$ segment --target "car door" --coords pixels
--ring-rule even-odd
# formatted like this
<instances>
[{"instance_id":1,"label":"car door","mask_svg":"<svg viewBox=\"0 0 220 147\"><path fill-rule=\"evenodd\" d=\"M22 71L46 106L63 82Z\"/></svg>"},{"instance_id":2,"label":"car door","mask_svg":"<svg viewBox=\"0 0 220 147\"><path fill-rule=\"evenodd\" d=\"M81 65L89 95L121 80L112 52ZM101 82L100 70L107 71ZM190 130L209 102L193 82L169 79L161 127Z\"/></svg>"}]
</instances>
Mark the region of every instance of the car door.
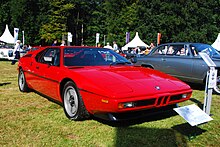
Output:
<instances>
[{"instance_id":1,"label":"car door","mask_svg":"<svg viewBox=\"0 0 220 147\"><path fill-rule=\"evenodd\" d=\"M151 68L156 69L164 72L166 71L166 67L164 65L165 62L164 62L167 50L167 45L164 45L160 46L151 51L148 55L142 56L137 58L137 62L136 65L141 65L145 67L153 67Z\"/></svg>"},{"instance_id":2,"label":"car door","mask_svg":"<svg viewBox=\"0 0 220 147\"><path fill-rule=\"evenodd\" d=\"M59 97L59 76L61 72L60 71L60 48L47 48L42 54L42 55L36 58L37 62L33 65L35 78L36 79L32 80L32 84L37 91L43 94L52 98L58 99ZM45 59L45 57L52 57L53 61L48 63Z\"/></svg>"},{"instance_id":3,"label":"car door","mask_svg":"<svg viewBox=\"0 0 220 147\"><path fill-rule=\"evenodd\" d=\"M209 69L208 65L205 62L201 57L199 54L196 46L190 45L189 48L191 51L193 58L193 66L192 71L191 80L198 83L202 83L206 76L207 72Z\"/></svg>"},{"instance_id":4,"label":"car door","mask_svg":"<svg viewBox=\"0 0 220 147\"><path fill-rule=\"evenodd\" d=\"M187 46L183 44L171 44L169 47L165 57L163 61L164 62L163 64L165 69L165 73L167 73L171 75L184 80L185 79L192 76L193 63L193 59L189 51Z\"/></svg>"}]
</instances>

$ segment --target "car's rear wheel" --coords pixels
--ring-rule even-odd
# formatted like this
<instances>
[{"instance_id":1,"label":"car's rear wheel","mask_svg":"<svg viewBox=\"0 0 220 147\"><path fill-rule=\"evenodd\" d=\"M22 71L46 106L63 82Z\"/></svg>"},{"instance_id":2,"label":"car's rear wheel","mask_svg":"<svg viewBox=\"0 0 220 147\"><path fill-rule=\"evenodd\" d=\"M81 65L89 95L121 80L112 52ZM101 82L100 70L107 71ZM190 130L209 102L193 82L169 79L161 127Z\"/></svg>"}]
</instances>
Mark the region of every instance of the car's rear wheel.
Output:
<instances>
[{"instance_id":1,"label":"car's rear wheel","mask_svg":"<svg viewBox=\"0 0 220 147\"><path fill-rule=\"evenodd\" d=\"M62 95L63 99L63 103L64 111L66 115L69 119L76 120L83 120L88 118L89 116L89 114L85 107L82 99L77 89L77 87L72 81L68 81L64 86L63 92Z\"/></svg>"},{"instance_id":2,"label":"car's rear wheel","mask_svg":"<svg viewBox=\"0 0 220 147\"><path fill-rule=\"evenodd\" d=\"M152 66L148 65L142 65L142 67L149 68L150 69L154 69Z\"/></svg>"},{"instance_id":3,"label":"car's rear wheel","mask_svg":"<svg viewBox=\"0 0 220 147\"><path fill-rule=\"evenodd\" d=\"M26 81L25 75L23 70L21 68L19 71L18 78L18 82L19 90L22 92L26 92L30 91L30 89L27 84Z\"/></svg>"},{"instance_id":4,"label":"car's rear wheel","mask_svg":"<svg viewBox=\"0 0 220 147\"><path fill-rule=\"evenodd\" d=\"M215 93L219 94L220 96L220 71L218 71L217 79L216 83L216 87L214 89Z\"/></svg>"}]
</instances>

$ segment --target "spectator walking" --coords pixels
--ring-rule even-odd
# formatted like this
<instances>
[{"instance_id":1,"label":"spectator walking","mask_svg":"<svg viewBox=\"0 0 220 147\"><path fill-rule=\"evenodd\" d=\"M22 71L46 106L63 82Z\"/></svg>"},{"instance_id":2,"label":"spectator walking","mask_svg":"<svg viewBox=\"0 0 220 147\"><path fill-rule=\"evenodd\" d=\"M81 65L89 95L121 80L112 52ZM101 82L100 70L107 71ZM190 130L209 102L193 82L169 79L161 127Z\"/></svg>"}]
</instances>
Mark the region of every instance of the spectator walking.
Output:
<instances>
[{"instance_id":1,"label":"spectator walking","mask_svg":"<svg viewBox=\"0 0 220 147\"><path fill-rule=\"evenodd\" d=\"M64 40L63 39L60 46L65 46L66 45Z\"/></svg>"},{"instance_id":2,"label":"spectator walking","mask_svg":"<svg viewBox=\"0 0 220 147\"><path fill-rule=\"evenodd\" d=\"M118 46L116 42L117 41L113 41L113 50L116 51L118 50Z\"/></svg>"},{"instance_id":3,"label":"spectator walking","mask_svg":"<svg viewBox=\"0 0 220 147\"><path fill-rule=\"evenodd\" d=\"M54 40L53 44L52 45L52 46L56 46L57 44L57 40Z\"/></svg>"},{"instance_id":4,"label":"spectator walking","mask_svg":"<svg viewBox=\"0 0 220 147\"><path fill-rule=\"evenodd\" d=\"M108 41L106 46L103 47L105 48L112 49L113 51L112 45L111 47Z\"/></svg>"},{"instance_id":5,"label":"spectator walking","mask_svg":"<svg viewBox=\"0 0 220 147\"><path fill-rule=\"evenodd\" d=\"M151 50L155 47L154 43L151 43L150 46L150 50Z\"/></svg>"},{"instance_id":6,"label":"spectator walking","mask_svg":"<svg viewBox=\"0 0 220 147\"><path fill-rule=\"evenodd\" d=\"M14 60L12 60L11 65L14 65L17 61L18 60L20 59L20 49L21 51L20 45L21 41L19 39L18 41L17 39L16 44L14 48L14 52L15 56Z\"/></svg>"}]
</instances>

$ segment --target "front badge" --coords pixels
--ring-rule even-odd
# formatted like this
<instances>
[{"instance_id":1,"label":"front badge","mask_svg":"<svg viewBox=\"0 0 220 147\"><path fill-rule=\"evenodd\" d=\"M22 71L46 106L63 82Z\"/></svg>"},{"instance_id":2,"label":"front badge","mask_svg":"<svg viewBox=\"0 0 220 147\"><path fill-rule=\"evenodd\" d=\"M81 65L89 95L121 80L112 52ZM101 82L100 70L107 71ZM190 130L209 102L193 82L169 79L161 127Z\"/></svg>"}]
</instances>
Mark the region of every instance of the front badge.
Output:
<instances>
[{"instance_id":1,"label":"front badge","mask_svg":"<svg viewBox=\"0 0 220 147\"><path fill-rule=\"evenodd\" d=\"M159 86L155 86L156 90L160 90L160 87Z\"/></svg>"}]
</instances>

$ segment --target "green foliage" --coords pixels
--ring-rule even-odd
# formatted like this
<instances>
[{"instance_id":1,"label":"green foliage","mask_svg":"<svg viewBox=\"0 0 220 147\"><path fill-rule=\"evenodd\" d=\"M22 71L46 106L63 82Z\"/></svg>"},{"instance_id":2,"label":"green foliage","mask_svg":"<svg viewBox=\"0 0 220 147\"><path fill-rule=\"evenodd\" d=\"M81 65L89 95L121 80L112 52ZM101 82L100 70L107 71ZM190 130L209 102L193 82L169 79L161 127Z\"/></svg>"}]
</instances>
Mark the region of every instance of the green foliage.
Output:
<instances>
[{"instance_id":1,"label":"green foliage","mask_svg":"<svg viewBox=\"0 0 220 147\"><path fill-rule=\"evenodd\" d=\"M71 121L66 118L62 107L50 101L34 92L24 93L20 92L17 84L17 66L13 66L7 61L0 61L0 102L1 109L0 118L0 146L5 147L12 147L17 146L21 147L32 146L47 146L49 147L54 146L71 147L69 146L86 147L129 147L133 146L142 147L178 147L191 147L210 146L215 147L219 146L220 130L220 113L219 104L220 102L219 95L212 95L212 101L211 112L213 120L207 123L192 128L183 118L178 115L155 115L137 120L123 122L117 127L112 127L113 123L106 123L93 119L82 121ZM202 104L204 100L204 89L200 85L194 89L191 100L179 104L180 106L184 106L192 104Z\"/></svg>"},{"instance_id":2,"label":"green foliage","mask_svg":"<svg viewBox=\"0 0 220 147\"><path fill-rule=\"evenodd\" d=\"M69 15L69 10L73 9L74 5L69 3L65 3L65 1L63 0L51 0L49 1L48 2L49 6L47 6L51 9L48 9L47 19L46 23L41 26L39 33L41 37L41 39L45 40L47 42L53 42L51 41L55 39L59 39L61 40L63 35L67 34L67 30L66 26L67 22L67 18Z\"/></svg>"},{"instance_id":3,"label":"green foliage","mask_svg":"<svg viewBox=\"0 0 220 147\"><path fill-rule=\"evenodd\" d=\"M2 2L1 2L0 17L0 34L2 34L5 29L5 25L9 23L10 21L9 12L10 14L9 3L8 1L4 1Z\"/></svg>"},{"instance_id":4,"label":"green foliage","mask_svg":"<svg viewBox=\"0 0 220 147\"><path fill-rule=\"evenodd\" d=\"M1 4L0 15L0 32L4 30L5 24L9 24L9 28L17 27L21 30L25 31L26 42L36 44L50 44L54 38L59 40L64 39L68 32L73 33L73 40L72 45L79 45L83 44L90 45L95 45L95 34L100 32L100 43L104 46L104 41L112 43L115 39L120 47L125 44L125 33L130 32L132 38L136 32L138 32L141 39L148 44L152 42L156 43L157 33L159 32L162 34L161 43L170 42L178 42L182 41L211 43L215 40L217 35L220 31L219 27L220 19L220 1L212 0L208 1L202 0L187 0L189 1L180 0L176 1L172 0L167 0L163 1L159 0L106 0L105 1L101 0L51 0L46 1L42 0L3 0Z\"/></svg>"}]
</instances>

